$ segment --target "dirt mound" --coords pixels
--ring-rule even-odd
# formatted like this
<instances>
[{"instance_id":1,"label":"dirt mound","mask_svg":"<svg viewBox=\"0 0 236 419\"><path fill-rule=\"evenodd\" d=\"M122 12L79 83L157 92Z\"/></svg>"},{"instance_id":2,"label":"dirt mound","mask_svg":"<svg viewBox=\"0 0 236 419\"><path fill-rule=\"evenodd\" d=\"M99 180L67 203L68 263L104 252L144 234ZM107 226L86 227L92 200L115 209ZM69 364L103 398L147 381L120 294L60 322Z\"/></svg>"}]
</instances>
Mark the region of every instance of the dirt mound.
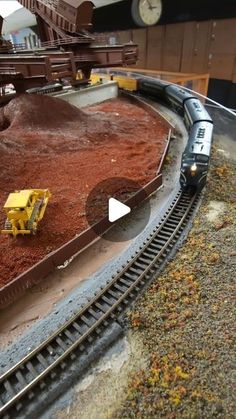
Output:
<instances>
[{"instance_id":1,"label":"dirt mound","mask_svg":"<svg viewBox=\"0 0 236 419\"><path fill-rule=\"evenodd\" d=\"M114 132L115 139L119 137L118 121L113 121L114 129L111 128L112 123L108 114L94 114L83 111L68 103L58 98L33 94L33 95L24 94L17 97L0 110L0 152L2 148L7 154L11 153L13 149L22 153L29 151L33 154L46 154L51 155L55 153L70 152L74 152L86 148L92 147L96 144L109 141L108 131Z\"/></svg>"},{"instance_id":2,"label":"dirt mound","mask_svg":"<svg viewBox=\"0 0 236 419\"><path fill-rule=\"evenodd\" d=\"M24 127L25 129L32 128L32 129L39 128L56 129L65 126L69 123L77 121L79 123L86 122L87 118L85 113L74 106L58 98L48 96L33 94L32 95L24 94L17 97L5 106L0 117L0 129L4 129L4 126L8 126L12 128Z\"/></svg>"}]
</instances>

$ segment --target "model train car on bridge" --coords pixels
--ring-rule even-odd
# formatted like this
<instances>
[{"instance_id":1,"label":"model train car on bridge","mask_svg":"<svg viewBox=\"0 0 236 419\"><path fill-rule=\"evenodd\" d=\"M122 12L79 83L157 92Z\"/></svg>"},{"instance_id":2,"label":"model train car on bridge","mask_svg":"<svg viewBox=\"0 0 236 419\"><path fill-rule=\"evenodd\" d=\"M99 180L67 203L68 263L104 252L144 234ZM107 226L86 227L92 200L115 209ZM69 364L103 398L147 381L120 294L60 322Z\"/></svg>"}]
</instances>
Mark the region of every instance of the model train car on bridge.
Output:
<instances>
[{"instance_id":1,"label":"model train car on bridge","mask_svg":"<svg viewBox=\"0 0 236 419\"><path fill-rule=\"evenodd\" d=\"M25 90L27 91L25 92L29 94L33 94L44 95L45 94L57 92L63 90L63 85L60 83L55 83L53 84L49 84L41 87L37 87Z\"/></svg>"}]
</instances>

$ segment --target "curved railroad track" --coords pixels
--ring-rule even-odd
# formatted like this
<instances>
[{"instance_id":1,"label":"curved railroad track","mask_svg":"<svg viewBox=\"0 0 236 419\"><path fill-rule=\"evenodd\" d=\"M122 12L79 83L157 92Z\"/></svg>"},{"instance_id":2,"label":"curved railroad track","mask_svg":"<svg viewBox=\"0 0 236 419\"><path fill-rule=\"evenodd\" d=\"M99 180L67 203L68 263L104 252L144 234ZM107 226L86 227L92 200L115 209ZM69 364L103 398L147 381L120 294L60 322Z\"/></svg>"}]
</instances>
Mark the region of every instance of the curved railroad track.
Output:
<instances>
[{"instance_id":1,"label":"curved railroad track","mask_svg":"<svg viewBox=\"0 0 236 419\"><path fill-rule=\"evenodd\" d=\"M22 359L0 376L0 418L17 417L27 406L34 399L54 380L58 380L61 371L88 349L105 331L112 322L117 320L152 279L157 270L166 258L186 226L198 202L198 195L191 195L185 192L179 191L161 221L132 257L111 279L88 303L56 331Z\"/></svg>"}]
</instances>

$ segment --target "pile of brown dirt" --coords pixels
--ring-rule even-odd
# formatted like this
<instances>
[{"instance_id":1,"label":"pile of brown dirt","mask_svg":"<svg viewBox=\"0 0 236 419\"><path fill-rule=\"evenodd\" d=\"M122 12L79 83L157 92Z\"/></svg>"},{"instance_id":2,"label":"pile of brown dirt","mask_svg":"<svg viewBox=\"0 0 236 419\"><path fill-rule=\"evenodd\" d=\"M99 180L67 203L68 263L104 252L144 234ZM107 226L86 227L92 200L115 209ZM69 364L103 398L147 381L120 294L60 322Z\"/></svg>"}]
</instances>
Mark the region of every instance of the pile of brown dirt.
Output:
<instances>
[{"instance_id":1,"label":"pile of brown dirt","mask_svg":"<svg viewBox=\"0 0 236 419\"><path fill-rule=\"evenodd\" d=\"M163 152L168 131L168 125L160 118L152 115L142 108L123 99L110 100L82 111L61 100L52 97L32 95L23 95L11 101L2 111L4 117L9 119L10 125L0 133L0 228L4 227L5 215L2 208L9 193L15 190L34 188L49 188L53 194L36 236L19 236L15 239L0 234L0 257L1 263L0 286L4 285L37 262L48 253L57 248L86 228L85 205L88 194L97 183L109 177L127 177L144 185L155 176L159 161Z\"/></svg>"},{"instance_id":2,"label":"pile of brown dirt","mask_svg":"<svg viewBox=\"0 0 236 419\"><path fill-rule=\"evenodd\" d=\"M18 128L33 129L38 128L45 129L45 127L55 129L59 127L63 127L69 123L75 121L86 121L86 114L82 111L66 102L62 102L60 99L48 96L32 94L32 95L25 94L17 97L4 107L2 111L3 115L3 118L9 122L11 128Z\"/></svg>"}]
</instances>

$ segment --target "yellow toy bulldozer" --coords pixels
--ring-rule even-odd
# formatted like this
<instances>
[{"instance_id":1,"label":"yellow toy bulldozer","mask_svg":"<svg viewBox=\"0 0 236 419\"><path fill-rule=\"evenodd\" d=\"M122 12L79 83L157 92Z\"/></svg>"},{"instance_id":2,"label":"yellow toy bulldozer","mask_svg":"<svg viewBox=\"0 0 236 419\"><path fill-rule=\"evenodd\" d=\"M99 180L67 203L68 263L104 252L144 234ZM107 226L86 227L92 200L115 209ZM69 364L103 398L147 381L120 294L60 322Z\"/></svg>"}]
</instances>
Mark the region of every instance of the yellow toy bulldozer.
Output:
<instances>
[{"instance_id":1,"label":"yellow toy bulldozer","mask_svg":"<svg viewBox=\"0 0 236 419\"><path fill-rule=\"evenodd\" d=\"M27 190L14 191L14 193L10 193L4 206L7 217L5 224L5 229L0 232L6 234L11 234L16 237L19 234L34 234L36 233L39 221L43 218L48 201L51 196L51 194L48 189L31 189Z\"/></svg>"}]
</instances>

